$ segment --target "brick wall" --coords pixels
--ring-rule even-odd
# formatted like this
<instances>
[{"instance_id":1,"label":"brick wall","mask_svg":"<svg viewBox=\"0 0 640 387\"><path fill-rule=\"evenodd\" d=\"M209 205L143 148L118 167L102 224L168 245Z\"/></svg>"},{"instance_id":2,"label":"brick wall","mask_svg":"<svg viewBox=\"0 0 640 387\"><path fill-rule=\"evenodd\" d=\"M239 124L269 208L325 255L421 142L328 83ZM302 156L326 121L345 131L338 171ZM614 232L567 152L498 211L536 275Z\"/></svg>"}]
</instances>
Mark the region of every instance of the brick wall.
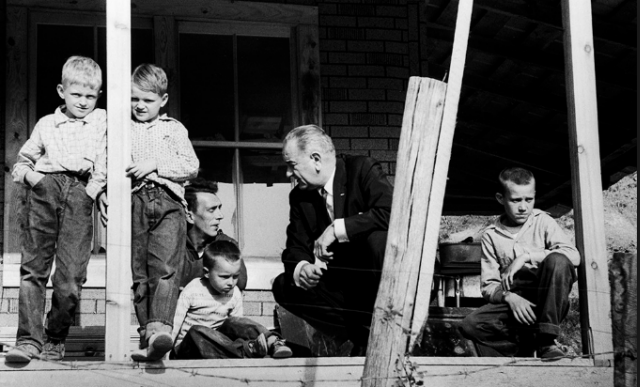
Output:
<instances>
[{"instance_id":1,"label":"brick wall","mask_svg":"<svg viewBox=\"0 0 640 387\"><path fill-rule=\"evenodd\" d=\"M80 326L104 326L105 316L105 293L104 289L84 289L82 293L79 311L77 312L75 325ZM273 315L275 304L271 291L246 291L244 295L244 308L245 316L251 318L267 327L274 327ZM0 303L0 327L17 327L18 323L18 288L10 288L4 290L4 296ZM49 310L51 306L51 296L52 290L48 288L45 310ZM138 325L132 306L131 325Z\"/></svg>"}]
</instances>

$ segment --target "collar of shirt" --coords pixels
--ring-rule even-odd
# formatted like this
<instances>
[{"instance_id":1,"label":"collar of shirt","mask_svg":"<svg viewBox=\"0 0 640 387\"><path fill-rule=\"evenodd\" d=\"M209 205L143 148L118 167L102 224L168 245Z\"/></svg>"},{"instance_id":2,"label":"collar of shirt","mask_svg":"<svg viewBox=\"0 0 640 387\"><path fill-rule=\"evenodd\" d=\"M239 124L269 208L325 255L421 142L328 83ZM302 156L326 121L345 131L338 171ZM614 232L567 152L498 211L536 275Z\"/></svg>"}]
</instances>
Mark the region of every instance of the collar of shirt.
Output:
<instances>
[{"instance_id":1,"label":"collar of shirt","mask_svg":"<svg viewBox=\"0 0 640 387\"><path fill-rule=\"evenodd\" d=\"M503 214L497 218L493 225L489 226L489 228L494 230L502 235L511 239L516 239L520 235L521 235L523 231L531 226L533 222L534 218L545 212L539 209L534 208L531 214L523 226L518 233L514 234L507 230L504 226L501 221L501 220L507 215Z\"/></svg>"},{"instance_id":2,"label":"collar of shirt","mask_svg":"<svg viewBox=\"0 0 640 387\"><path fill-rule=\"evenodd\" d=\"M160 122L161 121L175 121L175 119L170 117L165 113L151 121L143 122L136 121L134 118L133 122L136 123L134 124L140 128L148 129L154 126Z\"/></svg>"},{"instance_id":3,"label":"collar of shirt","mask_svg":"<svg viewBox=\"0 0 640 387\"><path fill-rule=\"evenodd\" d=\"M68 117L65 113L67 109L66 110L66 105L62 105L55 109L54 118L54 125L57 127L67 122L81 122L85 123L85 124L89 122L87 119L92 112L88 114L88 115L81 119Z\"/></svg>"}]
</instances>

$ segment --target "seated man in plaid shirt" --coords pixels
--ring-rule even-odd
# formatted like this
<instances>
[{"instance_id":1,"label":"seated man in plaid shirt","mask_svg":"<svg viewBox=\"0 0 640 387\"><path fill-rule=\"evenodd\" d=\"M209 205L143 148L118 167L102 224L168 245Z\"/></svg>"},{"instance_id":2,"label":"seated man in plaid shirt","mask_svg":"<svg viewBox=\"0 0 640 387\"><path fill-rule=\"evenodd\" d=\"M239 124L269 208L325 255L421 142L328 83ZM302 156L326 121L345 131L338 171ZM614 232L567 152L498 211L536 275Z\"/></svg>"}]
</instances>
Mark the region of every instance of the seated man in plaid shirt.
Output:
<instances>
[{"instance_id":1,"label":"seated man in plaid shirt","mask_svg":"<svg viewBox=\"0 0 640 387\"><path fill-rule=\"evenodd\" d=\"M13 169L13 181L29 186L28 217L22 251L19 302L19 323L16 346L7 353L5 361L9 363L27 363L34 357L51 360L63 360L68 331L74 320L81 288L85 281L87 267L91 254L93 202L106 184L106 111L94 108L101 92L102 74L99 65L90 58L73 56L63 65L61 82L56 89L65 104L38 121L29 139L21 149ZM46 287L55 255L57 263L53 283L52 307L47 316L46 332L43 325Z\"/></svg>"}]
</instances>

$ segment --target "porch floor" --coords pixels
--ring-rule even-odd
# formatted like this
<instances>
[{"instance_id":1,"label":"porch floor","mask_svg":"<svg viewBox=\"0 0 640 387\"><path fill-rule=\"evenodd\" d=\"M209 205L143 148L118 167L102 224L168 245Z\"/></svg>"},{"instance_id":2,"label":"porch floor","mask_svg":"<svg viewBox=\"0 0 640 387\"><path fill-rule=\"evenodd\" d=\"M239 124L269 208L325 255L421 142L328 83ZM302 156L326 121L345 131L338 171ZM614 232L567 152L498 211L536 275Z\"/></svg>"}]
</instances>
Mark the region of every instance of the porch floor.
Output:
<instances>
[{"instance_id":1,"label":"porch floor","mask_svg":"<svg viewBox=\"0 0 640 387\"><path fill-rule=\"evenodd\" d=\"M4 364L4 359L0 355L0 385L8 387L19 386L76 387L123 386L226 386L278 386L327 386L360 386L365 358L296 358L279 360L269 359L169 361L161 361L147 364L130 362L123 363L105 362L46 362L34 360L27 365L17 366ZM543 362L537 359L415 357L411 359L417 366L417 372L421 372L425 385L458 387L533 386L563 387L572 386L613 386L613 368L593 367L591 361L583 359L565 359L554 362Z\"/></svg>"}]
</instances>

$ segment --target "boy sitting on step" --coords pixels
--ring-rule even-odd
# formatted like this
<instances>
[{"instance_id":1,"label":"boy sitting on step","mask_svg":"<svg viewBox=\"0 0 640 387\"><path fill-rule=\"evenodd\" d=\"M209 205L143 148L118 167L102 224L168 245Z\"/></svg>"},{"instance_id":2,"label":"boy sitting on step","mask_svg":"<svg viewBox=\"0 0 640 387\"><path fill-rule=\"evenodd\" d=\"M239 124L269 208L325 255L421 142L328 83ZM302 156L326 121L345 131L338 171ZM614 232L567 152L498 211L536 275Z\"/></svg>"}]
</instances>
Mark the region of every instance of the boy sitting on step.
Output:
<instances>
[{"instance_id":1,"label":"boy sitting on step","mask_svg":"<svg viewBox=\"0 0 640 387\"><path fill-rule=\"evenodd\" d=\"M481 356L529 356L527 344L536 343L539 358L549 360L562 357L566 354L554 341L560 333L560 324L569 311L569 294L576 279L575 266L580 265L580 255L558 224L545 212L534 208L536 189L534 176L530 171L520 168L504 169L499 175L500 189L496 194L496 199L504 208L505 212L495 223L486 230L482 238L481 284L483 297L490 303L474 311L463 320L462 329L466 336L474 341Z\"/></svg>"},{"instance_id":2,"label":"boy sitting on step","mask_svg":"<svg viewBox=\"0 0 640 387\"><path fill-rule=\"evenodd\" d=\"M203 254L204 275L191 281L180 294L173 324L174 347L171 357L177 359L263 358L269 355L274 358L285 358L292 356L292 351L278 335L253 320L243 317L243 304L242 293L236 285L240 274L242 260L238 247L230 241L220 240L209 244Z\"/></svg>"}]
</instances>

